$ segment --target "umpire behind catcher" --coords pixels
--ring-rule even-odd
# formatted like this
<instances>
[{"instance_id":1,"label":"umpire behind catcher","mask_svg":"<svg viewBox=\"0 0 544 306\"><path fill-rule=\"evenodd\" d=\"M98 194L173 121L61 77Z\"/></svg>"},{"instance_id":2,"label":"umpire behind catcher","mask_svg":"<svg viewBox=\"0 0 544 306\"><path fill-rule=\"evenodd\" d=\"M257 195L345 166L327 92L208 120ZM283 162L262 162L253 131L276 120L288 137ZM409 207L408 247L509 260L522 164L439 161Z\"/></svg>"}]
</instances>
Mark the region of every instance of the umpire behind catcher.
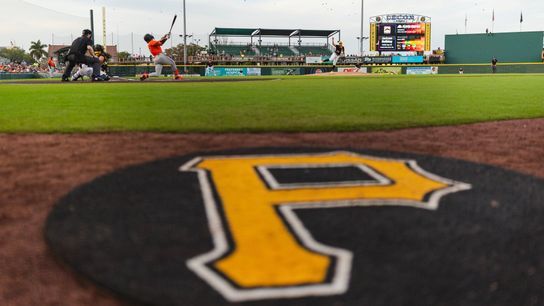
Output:
<instances>
[{"instance_id":1,"label":"umpire behind catcher","mask_svg":"<svg viewBox=\"0 0 544 306\"><path fill-rule=\"evenodd\" d=\"M101 66L99 58L95 54L93 49L92 32L89 29L83 30L82 36L74 40L66 57L66 61L68 61L66 69L62 77L63 82L70 80L70 75L72 71L76 64L85 64L88 66L93 68L92 81L103 81L104 79L100 77L100 70ZM90 56L84 55L88 52Z\"/></svg>"}]
</instances>

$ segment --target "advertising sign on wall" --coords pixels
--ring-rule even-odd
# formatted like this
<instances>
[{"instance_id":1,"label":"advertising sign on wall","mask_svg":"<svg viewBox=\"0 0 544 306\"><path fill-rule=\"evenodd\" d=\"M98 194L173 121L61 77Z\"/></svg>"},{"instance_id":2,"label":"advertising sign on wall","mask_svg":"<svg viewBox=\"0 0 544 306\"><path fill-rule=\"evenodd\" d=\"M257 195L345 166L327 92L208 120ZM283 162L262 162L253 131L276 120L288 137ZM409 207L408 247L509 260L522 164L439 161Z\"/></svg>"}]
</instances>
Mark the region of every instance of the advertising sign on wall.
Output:
<instances>
[{"instance_id":1,"label":"advertising sign on wall","mask_svg":"<svg viewBox=\"0 0 544 306\"><path fill-rule=\"evenodd\" d=\"M307 56L305 60L306 64L319 64L323 63L323 60L321 56Z\"/></svg>"},{"instance_id":2,"label":"advertising sign on wall","mask_svg":"<svg viewBox=\"0 0 544 306\"><path fill-rule=\"evenodd\" d=\"M247 76L247 68L225 68L221 67L219 68L215 68L214 71L214 75L212 76Z\"/></svg>"},{"instance_id":3,"label":"advertising sign on wall","mask_svg":"<svg viewBox=\"0 0 544 306\"><path fill-rule=\"evenodd\" d=\"M332 68L324 67L318 67L320 68L312 67L305 67L307 68L302 68L304 69L301 74L320 74L330 72L332 71Z\"/></svg>"},{"instance_id":4,"label":"advertising sign on wall","mask_svg":"<svg viewBox=\"0 0 544 306\"><path fill-rule=\"evenodd\" d=\"M341 73L359 73L364 74L368 73L368 71L366 67L356 68L358 67L341 68L342 67L338 68L338 72Z\"/></svg>"},{"instance_id":5,"label":"advertising sign on wall","mask_svg":"<svg viewBox=\"0 0 544 306\"><path fill-rule=\"evenodd\" d=\"M205 71L205 76L219 76L217 77L226 76L261 76L262 72L261 68L242 68L238 67L234 68L229 68L221 67L217 68L207 67Z\"/></svg>"},{"instance_id":6,"label":"advertising sign on wall","mask_svg":"<svg viewBox=\"0 0 544 306\"><path fill-rule=\"evenodd\" d=\"M247 72L246 75L249 76L261 76L262 74L261 68L247 68Z\"/></svg>"},{"instance_id":7,"label":"advertising sign on wall","mask_svg":"<svg viewBox=\"0 0 544 306\"><path fill-rule=\"evenodd\" d=\"M205 72L205 76L216 76L215 68L212 66L208 66L207 68L206 66Z\"/></svg>"},{"instance_id":8,"label":"advertising sign on wall","mask_svg":"<svg viewBox=\"0 0 544 306\"><path fill-rule=\"evenodd\" d=\"M392 63L392 57L388 56L381 56L377 57L364 57L363 60L364 64L388 64Z\"/></svg>"},{"instance_id":9,"label":"advertising sign on wall","mask_svg":"<svg viewBox=\"0 0 544 306\"><path fill-rule=\"evenodd\" d=\"M393 56L392 59L392 63L397 64L410 64L423 63L424 61L424 57L422 56Z\"/></svg>"},{"instance_id":10,"label":"advertising sign on wall","mask_svg":"<svg viewBox=\"0 0 544 306\"><path fill-rule=\"evenodd\" d=\"M272 68L271 70L271 74L275 76L288 75L301 75L301 69L299 68Z\"/></svg>"},{"instance_id":11,"label":"advertising sign on wall","mask_svg":"<svg viewBox=\"0 0 544 306\"><path fill-rule=\"evenodd\" d=\"M400 67L372 67L372 73L379 74L396 74L394 75L400 74L398 75L402 74L402 68Z\"/></svg>"},{"instance_id":12,"label":"advertising sign on wall","mask_svg":"<svg viewBox=\"0 0 544 306\"><path fill-rule=\"evenodd\" d=\"M409 75L425 75L438 74L438 67L408 67L406 73Z\"/></svg>"}]
</instances>

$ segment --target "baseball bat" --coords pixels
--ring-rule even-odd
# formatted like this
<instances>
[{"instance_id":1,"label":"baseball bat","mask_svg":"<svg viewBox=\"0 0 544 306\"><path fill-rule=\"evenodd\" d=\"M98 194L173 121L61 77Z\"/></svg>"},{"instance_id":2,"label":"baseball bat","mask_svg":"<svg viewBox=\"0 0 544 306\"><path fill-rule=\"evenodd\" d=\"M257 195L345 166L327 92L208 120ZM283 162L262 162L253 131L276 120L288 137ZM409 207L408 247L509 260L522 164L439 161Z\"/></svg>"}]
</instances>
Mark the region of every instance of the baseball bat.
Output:
<instances>
[{"instance_id":1,"label":"baseball bat","mask_svg":"<svg viewBox=\"0 0 544 306\"><path fill-rule=\"evenodd\" d=\"M168 35L171 35L171 32L174 26L177 19L177 15L175 15L173 20L172 23L170 30L168 33Z\"/></svg>"}]
</instances>

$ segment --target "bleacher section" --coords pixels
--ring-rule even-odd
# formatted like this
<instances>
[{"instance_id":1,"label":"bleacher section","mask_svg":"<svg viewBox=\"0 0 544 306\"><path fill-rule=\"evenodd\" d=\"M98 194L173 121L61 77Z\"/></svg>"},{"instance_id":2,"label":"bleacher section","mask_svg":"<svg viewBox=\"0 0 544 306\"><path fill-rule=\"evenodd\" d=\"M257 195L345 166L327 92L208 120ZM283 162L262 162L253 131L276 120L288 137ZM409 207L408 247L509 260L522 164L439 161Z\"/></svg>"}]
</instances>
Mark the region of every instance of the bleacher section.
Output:
<instances>
[{"instance_id":1,"label":"bleacher section","mask_svg":"<svg viewBox=\"0 0 544 306\"><path fill-rule=\"evenodd\" d=\"M214 45L212 50L215 54L222 55L241 56L242 54L245 56L253 56L257 55L256 53L251 46L243 45Z\"/></svg>"},{"instance_id":2,"label":"bleacher section","mask_svg":"<svg viewBox=\"0 0 544 306\"><path fill-rule=\"evenodd\" d=\"M291 57L311 55L330 55L331 53L328 47L331 38L337 35L340 40L340 30L314 30L292 29L274 29L252 28L215 28L209 36L210 48L212 54L221 56L225 55L229 55L233 57L252 57L256 55L263 57ZM318 43L306 44L302 39L323 40L323 44ZM227 43L239 38L243 38L245 42Z\"/></svg>"},{"instance_id":3,"label":"bleacher section","mask_svg":"<svg viewBox=\"0 0 544 306\"><path fill-rule=\"evenodd\" d=\"M261 46L260 49L261 55L266 56L282 57L283 56L291 56L296 55L293 51L289 46L275 46L271 45L273 46Z\"/></svg>"},{"instance_id":4,"label":"bleacher section","mask_svg":"<svg viewBox=\"0 0 544 306\"><path fill-rule=\"evenodd\" d=\"M316 56L323 55L330 55L332 51L329 50L326 45L320 46L311 45L313 46L293 46L265 45L258 47L259 46L237 45L214 45L212 51L218 55L228 55L236 57L243 55L246 56L254 56L256 55L278 57L286 57L298 55L304 55L302 56L312 55Z\"/></svg>"},{"instance_id":5,"label":"bleacher section","mask_svg":"<svg viewBox=\"0 0 544 306\"><path fill-rule=\"evenodd\" d=\"M235 57L241 56L242 54L245 56L253 56L257 55L266 56L283 57L287 57L297 55L293 50L297 51L294 47L273 45L257 47L259 46L228 45L214 45L212 50L215 54L220 55L229 55Z\"/></svg>"},{"instance_id":6,"label":"bleacher section","mask_svg":"<svg viewBox=\"0 0 544 306\"><path fill-rule=\"evenodd\" d=\"M299 51L301 55L330 55L331 51L325 46L300 46L296 48L299 50Z\"/></svg>"}]
</instances>

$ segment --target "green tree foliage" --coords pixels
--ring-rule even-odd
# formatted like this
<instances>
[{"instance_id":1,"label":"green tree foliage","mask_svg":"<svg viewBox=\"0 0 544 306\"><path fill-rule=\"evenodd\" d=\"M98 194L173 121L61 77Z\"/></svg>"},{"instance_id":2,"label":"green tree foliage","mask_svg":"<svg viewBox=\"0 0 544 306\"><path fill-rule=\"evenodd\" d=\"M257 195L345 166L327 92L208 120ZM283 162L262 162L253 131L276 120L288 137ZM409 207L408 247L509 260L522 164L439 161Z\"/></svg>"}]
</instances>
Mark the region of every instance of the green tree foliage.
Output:
<instances>
[{"instance_id":1,"label":"green tree foliage","mask_svg":"<svg viewBox=\"0 0 544 306\"><path fill-rule=\"evenodd\" d=\"M130 58L131 54L129 52L123 51L118 53L118 59L121 60L126 60Z\"/></svg>"},{"instance_id":2,"label":"green tree foliage","mask_svg":"<svg viewBox=\"0 0 544 306\"><path fill-rule=\"evenodd\" d=\"M29 49L30 53L30 55L35 61L39 61L43 58L48 56L48 52L44 50L44 49L48 46L44 44L39 40L34 42L31 42L31 45Z\"/></svg>"},{"instance_id":3,"label":"green tree foliage","mask_svg":"<svg viewBox=\"0 0 544 306\"><path fill-rule=\"evenodd\" d=\"M0 57L6 58L12 62L15 62L20 63L24 61L30 64L35 62L31 55L27 54L26 51L18 47L12 47L10 48L1 48L0 51Z\"/></svg>"},{"instance_id":4,"label":"green tree foliage","mask_svg":"<svg viewBox=\"0 0 544 306\"><path fill-rule=\"evenodd\" d=\"M169 48L165 50L165 53L169 56L176 60L180 60L183 59L184 55L184 51L183 44L179 44L173 48ZM187 52L188 56L193 56L198 54L202 51L206 49L205 48L196 44L188 44L187 47Z\"/></svg>"}]
</instances>

